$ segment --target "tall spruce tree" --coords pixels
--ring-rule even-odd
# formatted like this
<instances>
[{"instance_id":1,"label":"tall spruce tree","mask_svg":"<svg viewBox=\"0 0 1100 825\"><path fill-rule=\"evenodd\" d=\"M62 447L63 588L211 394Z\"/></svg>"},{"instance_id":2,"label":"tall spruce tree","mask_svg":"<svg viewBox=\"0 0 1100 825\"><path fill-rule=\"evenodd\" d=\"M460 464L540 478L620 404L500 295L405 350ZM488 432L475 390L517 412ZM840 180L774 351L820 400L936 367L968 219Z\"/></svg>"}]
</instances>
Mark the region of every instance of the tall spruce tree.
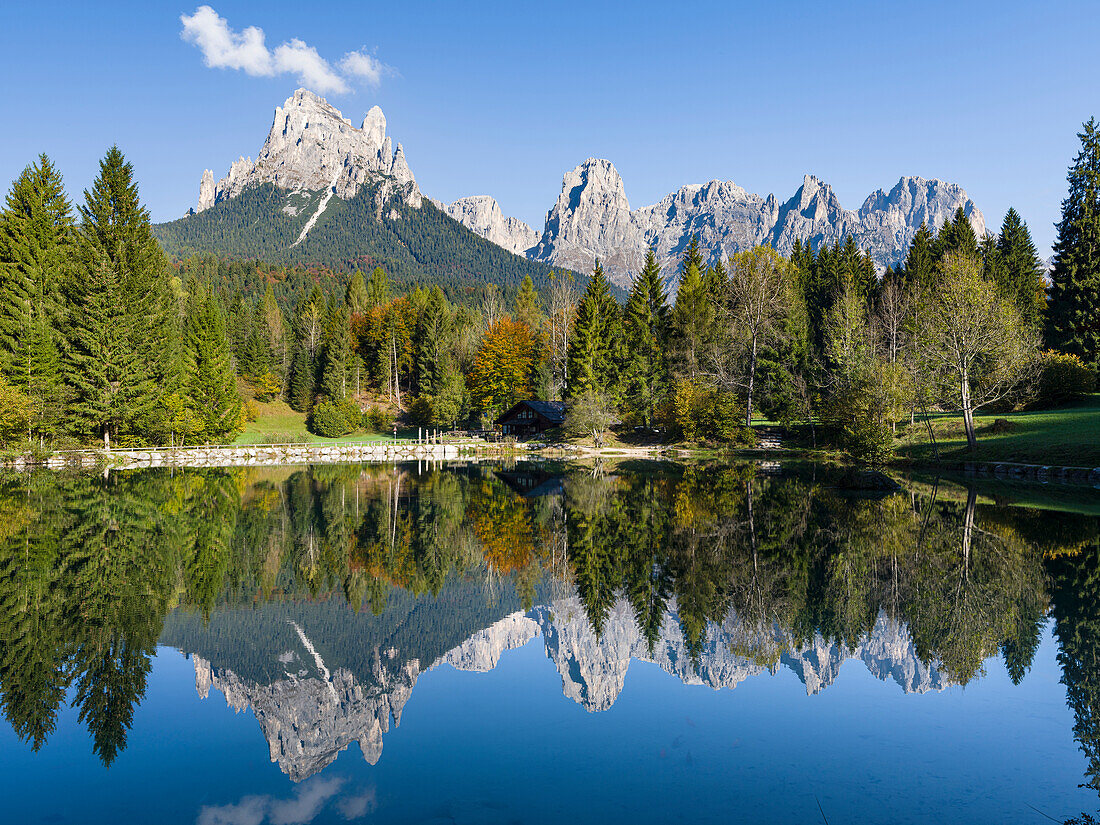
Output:
<instances>
[{"instance_id":1,"label":"tall spruce tree","mask_svg":"<svg viewBox=\"0 0 1100 825\"><path fill-rule=\"evenodd\" d=\"M922 222L911 242L904 265L905 280L911 288L926 289L932 286L935 276L935 236L926 223Z\"/></svg>"},{"instance_id":2,"label":"tall spruce tree","mask_svg":"<svg viewBox=\"0 0 1100 825\"><path fill-rule=\"evenodd\" d=\"M1003 294L1014 302L1020 312L1022 320L1033 330L1039 331L1045 302L1044 267L1038 256L1027 225L1013 207L1005 215L997 242L998 264L994 271L994 277Z\"/></svg>"},{"instance_id":3,"label":"tall spruce tree","mask_svg":"<svg viewBox=\"0 0 1100 825\"><path fill-rule=\"evenodd\" d=\"M170 352L164 344L171 331L168 314L167 271L166 259L152 233L148 211L141 205L131 166L116 146L110 149L100 164L100 172L80 209L81 219L77 271L68 279L63 326L67 337L65 375L75 394L71 407L77 428L103 439L106 447L120 435L144 437L144 427L171 372Z\"/></svg>"},{"instance_id":4,"label":"tall spruce tree","mask_svg":"<svg viewBox=\"0 0 1100 825\"><path fill-rule=\"evenodd\" d=\"M240 425L241 402L231 361L223 314L216 298L200 289L191 298L187 320L185 338L186 390L193 407L203 426L203 435L207 440L221 441L238 432Z\"/></svg>"},{"instance_id":5,"label":"tall spruce tree","mask_svg":"<svg viewBox=\"0 0 1100 825\"><path fill-rule=\"evenodd\" d=\"M1069 191L1062 204L1062 218L1058 224L1047 312L1046 339L1049 346L1081 357L1085 362L1095 366L1100 365L1100 129L1094 117L1088 121L1078 135L1081 142L1081 148L1068 172Z\"/></svg>"},{"instance_id":6,"label":"tall spruce tree","mask_svg":"<svg viewBox=\"0 0 1100 825\"><path fill-rule=\"evenodd\" d=\"M523 280L516 296L514 307L514 316L516 320L527 325L536 334L541 332L544 316L540 304L539 298L532 280L528 274Z\"/></svg>"},{"instance_id":7,"label":"tall spruce tree","mask_svg":"<svg viewBox=\"0 0 1100 825\"><path fill-rule=\"evenodd\" d=\"M654 248L647 250L645 265L633 282L624 313L624 330L626 342L626 362L625 367L626 393L629 404L648 426L652 426L657 407L667 391L668 371L668 356L667 351L669 312L667 298Z\"/></svg>"},{"instance_id":8,"label":"tall spruce tree","mask_svg":"<svg viewBox=\"0 0 1100 825\"><path fill-rule=\"evenodd\" d=\"M571 397L577 397L587 392L595 392L611 398L617 397L619 391L618 376L622 347L621 310L611 295L609 284L597 258L592 276L579 306L569 349L569 383L568 392Z\"/></svg>"},{"instance_id":9,"label":"tall spruce tree","mask_svg":"<svg viewBox=\"0 0 1100 825\"><path fill-rule=\"evenodd\" d=\"M945 222L936 238L933 248L938 267L942 265L952 252L968 258L977 258L979 251L979 243L970 221L962 208L958 206L951 220Z\"/></svg>"},{"instance_id":10,"label":"tall spruce tree","mask_svg":"<svg viewBox=\"0 0 1100 825\"><path fill-rule=\"evenodd\" d=\"M675 352L680 376L693 380L697 378L701 370L707 343L713 333L716 312L700 270L693 264L689 264L678 286L675 303L671 315L671 332L670 339Z\"/></svg>"},{"instance_id":11,"label":"tall spruce tree","mask_svg":"<svg viewBox=\"0 0 1100 825\"><path fill-rule=\"evenodd\" d=\"M0 214L0 367L11 382L29 398L31 405L29 435L37 435L41 439L55 431L62 417L65 392L61 379L56 328L60 306L60 280L70 262L75 238L72 209L64 190L61 176L44 153L16 179Z\"/></svg>"},{"instance_id":12,"label":"tall spruce tree","mask_svg":"<svg viewBox=\"0 0 1100 825\"><path fill-rule=\"evenodd\" d=\"M369 308L369 296L362 272L357 269L349 281L345 296L345 300L352 314L365 314Z\"/></svg>"},{"instance_id":13,"label":"tall spruce tree","mask_svg":"<svg viewBox=\"0 0 1100 825\"><path fill-rule=\"evenodd\" d=\"M330 399L336 401L345 400L353 387L349 387L349 377L352 371L354 355L350 325L350 311L346 305L340 305L331 312L324 350L321 383L321 390Z\"/></svg>"}]
</instances>

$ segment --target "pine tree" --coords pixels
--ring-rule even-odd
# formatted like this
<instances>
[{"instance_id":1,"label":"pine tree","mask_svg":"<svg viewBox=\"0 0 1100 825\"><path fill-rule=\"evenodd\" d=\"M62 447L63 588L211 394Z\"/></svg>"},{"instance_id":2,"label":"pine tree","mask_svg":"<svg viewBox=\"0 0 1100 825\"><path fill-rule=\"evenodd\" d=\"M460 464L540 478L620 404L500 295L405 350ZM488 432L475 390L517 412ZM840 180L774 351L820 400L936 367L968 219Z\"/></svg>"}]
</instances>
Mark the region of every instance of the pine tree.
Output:
<instances>
[{"instance_id":1,"label":"pine tree","mask_svg":"<svg viewBox=\"0 0 1100 825\"><path fill-rule=\"evenodd\" d=\"M627 362L625 366L627 396L633 408L640 413L647 426L652 426L656 408L667 390L668 370L667 351L669 312L667 299L654 247L647 251L645 265L633 282L624 313L624 331L626 342Z\"/></svg>"},{"instance_id":2,"label":"pine tree","mask_svg":"<svg viewBox=\"0 0 1100 825\"><path fill-rule=\"evenodd\" d=\"M41 438L53 432L62 415L65 394L61 379L56 330L60 305L60 280L71 258L74 242L74 228L71 206L65 194L61 177L47 156L41 155L36 164L27 167L13 184L0 217L0 367L14 384L28 396L33 407L29 430Z\"/></svg>"},{"instance_id":3,"label":"pine tree","mask_svg":"<svg viewBox=\"0 0 1100 825\"><path fill-rule=\"evenodd\" d=\"M701 274L704 270L704 263L698 241L698 236L693 234L690 239L682 257L679 268L679 273L682 279L690 269L693 265Z\"/></svg>"},{"instance_id":4,"label":"pine tree","mask_svg":"<svg viewBox=\"0 0 1100 825\"><path fill-rule=\"evenodd\" d=\"M1003 293L1015 303L1026 325L1037 332L1042 325L1042 314L1045 302L1044 267L1038 256L1027 225L1013 207L1005 215L998 241L999 265L996 270L997 282Z\"/></svg>"},{"instance_id":5,"label":"pine tree","mask_svg":"<svg viewBox=\"0 0 1100 825\"><path fill-rule=\"evenodd\" d=\"M312 406L314 398L315 378L315 370L313 360L309 351L305 346L299 346L292 364L290 381L289 398L290 405L300 412L308 412Z\"/></svg>"},{"instance_id":6,"label":"pine tree","mask_svg":"<svg viewBox=\"0 0 1100 825\"><path fill-rule=\"evenodd\" d=\"M934 280L935 274L935 236L926 223L922 222L911 242L907 255L904 268L906 282L912 287L923 289L930 288Z\"/></svg>"},{"instance_id":7,"label":"pine tree","mask_svg":"<svg viewBox=\"0 0 1100 825\"><path fill-rule=\"evenodd\" d=\"M241 402L236 385L236 377L232 369L223 313L214 297L200 290L192 298L187 320L185 351L186 375L186 390L194 408L203 425L203 434L208 440L221 441L236 433L240 425Z\"/></svg>"},{"instance_id":8,"label":"pine tree","mask_svg":"<svg viewBox=\"0 0 1100 825\"><path fill-rule=\"evenodd\" d=\"M671 340L677 359L677 372L690 380L697 378L701 370L707 341L713 332L716 313L700 271L694 264L690 264L679 282L675 303L671 315Z\"/></svg>"},{"instance_id":9,"label":"pine tree","mask_svg":"<svg viewBox=\"0 0 1100 825\"><path fill-rule=\"evenodd\" d=\"M431 397L442 391L453 366L451 351L453 344L453 324L450 308L440 287L435 286L429 293L424 309L420 314L417 325L415 348L418 354L416 361L416 381L418 394Z\"/></svg>"},{"instance_id":10,"label":"pine tree","mask_svg":"<svg viewBox=\"0 0 1100 825\"><path fill-rule=\"evenodd\" d=\"M363 314L369 310L369 296L362 272L357 269L349 281L345 296L345 300L352 314Z\"/></svg>"},{"instance_id":11,"label":"pine tree","mask_svg":"<svg viewBox=\"0 0 1100 825\"><path fill-rule=\"evenodd\" d=\"M321 384L321 390L331 401L344 401L349 395L349 376L353 363L354 352L352 346L350 323L350 313L346 305L342 305L331 313L330 326L324 350Z\"/></svg>"},{"instance_id":12,"label":"pine tree","mask_svg":"<svg viewBox=\"0 0 1100 825\"><path fill-rule=\"evenodd\" d=\"M593 392L614 398L618 393L618 367L621 362L622 342L621 310L610 293L610 287L598 258L593 273L579 306L569 349L569 397L576 397L587 392Z\"/></svg>"},{"instance_id":13,"label":"pine tree","mask_svg":"<svg viewBox=\"0 0 1100 825\"><path fill-rule=\"evenodd\" d=\"M141 206L132 168L117 147L112 147L101 162L100 172L80 209L78 268L67 285L64 327L67 334L65 376L76 392L72 407L81 428L103 438L106 446L120 434L143 436L145 423L170 377L172 365L165 343L172 331L168 297L166 260L152 232L148 211Z\"/></svg>"},{"instance_id":14,"label":"pine tree","mask_svg":"<svg viewBox=\"0 0 1100 825\"><path fill-rule=\"evenodd\" d=\"M971 224L962 207L958 207L951 220L945 222L936 238L933 248L934 255L938 266L942 266L951 253L956 253L969 258L978 258L978 240Z\"/></svg>"},{"instance_id":15,"label":"pine tree","mask_svg":"<svg viewBox=\"0 0 1100 825\"><path fill-rule=\"evenodd\" d=\"M366 309L370 309L383 304L389 300L390 291L387 275L381 266L377 266L371 273L366 289L367 294L366 305Z\"/></svg>"},{"instance_id":16,"label":"pine tree","mask_svg":"<svg viewBox=\"0 0 1100 825\"><path fill-rule=\"evenodd\" d=\"M532 279L526 275L515 298L514 313L515 320L525 324L536 334L541 331L544 317Z\"/></svg>"},{"instance_id":17,"label":"pine tree","mask_svg":"<svg viewBox=\"0 0 1100 825\"><path fill-rule=\"evenodd\" d=\"M1062 218L1057 227L1049 302L1047 308L1046 339L1051 347L1079 356L1090 365L1100 365L1100 237L1100 128L1094 119L1089 119L1080 135L1081 149L1067 175L1069 191L1062 204Z\"/></svg>"}]
</instances>

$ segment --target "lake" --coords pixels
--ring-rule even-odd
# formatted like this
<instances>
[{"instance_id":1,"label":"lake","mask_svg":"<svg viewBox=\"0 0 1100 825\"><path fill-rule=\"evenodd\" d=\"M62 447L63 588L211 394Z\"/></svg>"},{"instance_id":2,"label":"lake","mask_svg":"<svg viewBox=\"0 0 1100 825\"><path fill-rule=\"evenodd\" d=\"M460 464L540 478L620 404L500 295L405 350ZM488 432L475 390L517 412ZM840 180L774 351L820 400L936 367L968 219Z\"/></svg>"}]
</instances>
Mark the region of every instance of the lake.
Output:
<instances>
[{"instance_id":1,"label":"lake","mask_svg":"<svg viewBox=\"0 0 1100 825\"><path fill-rule=\"evenodd\" d=\"M893 494L843 490L836 470L809 464L672 464L642 461L581 467L517 462L111 472L107 477L42 472L0 477L0 786L5 822L242 825L326 823L1021 822L1063 821L1100 806L1100 490L914 477Z\"/></svg>"}]
</instances>

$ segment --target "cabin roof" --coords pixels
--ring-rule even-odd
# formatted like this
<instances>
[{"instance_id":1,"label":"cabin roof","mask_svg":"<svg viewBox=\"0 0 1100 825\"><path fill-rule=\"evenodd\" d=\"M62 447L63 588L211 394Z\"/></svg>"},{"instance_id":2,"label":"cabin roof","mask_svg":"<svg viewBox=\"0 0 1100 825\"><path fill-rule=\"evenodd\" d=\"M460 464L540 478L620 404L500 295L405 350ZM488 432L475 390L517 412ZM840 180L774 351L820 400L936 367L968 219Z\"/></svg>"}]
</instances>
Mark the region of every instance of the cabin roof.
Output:
<instances>
[{"instance_id":1,"label":"cabin roof","mask_svg":"<svg viewBox=\"0 0 1100 825\"><path fill-rule=\"evenodd\" d=\"M565 402L528 399L518 402L499 416L494 423L500 423L511 417L522 407L529 407L541 416L554 424L561 424L564 420L566 407Z\"/></svg>"}]
</instances>

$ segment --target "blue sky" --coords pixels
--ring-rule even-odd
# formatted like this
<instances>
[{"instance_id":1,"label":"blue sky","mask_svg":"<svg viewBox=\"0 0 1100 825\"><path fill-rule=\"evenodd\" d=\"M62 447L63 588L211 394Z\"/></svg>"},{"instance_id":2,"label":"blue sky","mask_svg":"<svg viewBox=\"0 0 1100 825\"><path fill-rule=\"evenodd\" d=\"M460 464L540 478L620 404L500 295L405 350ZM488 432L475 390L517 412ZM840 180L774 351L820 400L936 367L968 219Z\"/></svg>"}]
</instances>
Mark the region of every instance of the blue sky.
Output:
<instances>
[{"instance_id":1,"label":"blue sky","mask_svg":"<svg viewBox=\"0 0 1100 825\"><path fill-rule=\"evenodd\" d=\"M1029 223L1043 256L1048 253L1080 124L1100 109L1100 5L1095 2L811 3L642 3L392 2L298 3L208 1L234 33L253 25L263 30L268 62L258 72L205 66L201 47L182 38L181 15L194 15L199 3L4 3L0 9L0 61L9 115L0 137L0 176L6 185L41 150L57 160L74 195L89 184L105 148L116 141L133 163L154 220L176 218L196 201L201 171L209 166L219 178L238 155L256 155L271 124L272 111L300 84L295 71L310 48L340 77L326 96L356 123L373 103L381 106L424 192L446 201L469 194L492 194L506 211L540 228L566 171L588 156L609 157L623 175L632 207L646 205L684 184L727 178L754 192L788 198L809 172L832 184L844 206L855 209L872 190L891 186L902 173L947 179L962 184L995 226L1013 204ZM368 57L359 67L387 66L378 79L340 69L349 51ZM280 57L275 49L296 39L305 44Z\"/></svg>"}]
</instances>

